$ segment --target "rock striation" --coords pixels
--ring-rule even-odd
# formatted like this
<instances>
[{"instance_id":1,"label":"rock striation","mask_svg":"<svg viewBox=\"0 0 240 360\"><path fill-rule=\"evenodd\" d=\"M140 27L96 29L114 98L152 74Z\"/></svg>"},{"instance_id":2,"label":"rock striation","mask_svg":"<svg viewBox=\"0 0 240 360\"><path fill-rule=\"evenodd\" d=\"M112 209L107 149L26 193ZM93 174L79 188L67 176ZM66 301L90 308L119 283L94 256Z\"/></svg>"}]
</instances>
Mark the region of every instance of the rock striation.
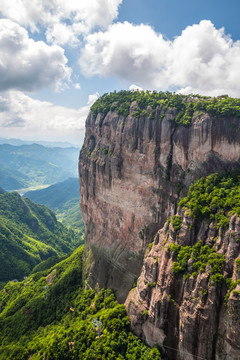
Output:
<instances>
[{"instance_id":1,"label":"rock striation","mask_svg":"<svg viewBox=\"0 0 240 360\"><path fill-rule=\"evenodd\" d=\"M148 344L152 346L159 343L168 355L167 359L176 359L193 360L199 358L209 360L213 359L220 360L236 360L240 358L240 340L239 335L240 315L240 219L235 215L231 216L229 228L224 231L216 228L215 224L208 221L197 222L186 214L182 214L183 222L179 232L175 231L171 223L167 222L163 228L156 235L152 248L146 255L141 273L136 287L130 291L126 301L127 312L130 316L132 327L137 335L145 339ZM210 269L208 265L205 272L194 273L190 276L177 275L173 273L173 262L177 260L169 247L176 242L181 245L188 246L201 241L210 247L215 245L217 254L224 255L226 260L223 270L224 277L231 286L226 287L226 283L218 284L210 279ZM188 270L191 270L192 261L188 260Z\"/></svg>"},{"instance_id":2,"label":"rock striation","mask_svg":"<svg viewBox=\"0 0 240 360\"><path fill-rule=\"evenodd\" d=\"M176 109L169 108L164 112L157 107L153 116L151 106L147 107L147 116L137 118L133 115L137 107L137 102L132 102L128 117L118 116L116 112L110 110L105 117L100 112L95 118L90 111L86 121L86 132L84 144L80 152L79 169L81 192L80 204L82 217L84 221L86 238L84 279L91 286L95 286L97 282L101 287L111 287L117 291L118 300L124 301L135 279L139 276L146 247L152 240L157 231L162 227L168 216L176 213L179 198L185 194L190 184L196 179L211 173L240 167L240 140L239 133L240 123L238 118L214 118L205 112L195 114L189 127L179 126L175 123Z\"/></svg>"},{"instance_id":3,"label":"rock striation","mask_svg":"<svg viewBox=\"0 0 240 360\"><path fill-rule=\"evenodd\" d=\"M198 222L189 216L182 210L178 210L178 202L187 192L190 185L197 179L212 173L240 169L240 123L239 118L231 116L216 117L205 111L194 111L191 120L191 126L183 126L176 123L177 110L171 107L167 108L146 106L144 116L136 117L137 102L133 100L128 116L118 115L114 108L104 115L100 111L97 115L90 112L87 118L85 141L80 153L79 164L79 173L81 190L80 207L85 226L86 243L84 253L84 264L83 275L86 287L108 287L116 290L117 299L121 302L125 302L134 332L150 345L159 344L170 360L180 359L191 360L198 358L223 360L240 359L239 327L240 323L239 281L240 221L238 217L232 216L229 228L223 231L216 228L213 222L208 221ZM176 256L169 249L178 236L178 244L193 245L200 241L210 246L216 244L217 253L225 256L224 275L234 287L219 286L211 281L209 268L186 278L182 275L174 276L172 268ZM183 222L178 234L174 229L172 223L166 220L178 212ZM153 245L150 251L146 250L154 239ZM137 287L131 290L138 277ZM188 265L191 269L191 260Z\"/></svg>"}]
</instances>

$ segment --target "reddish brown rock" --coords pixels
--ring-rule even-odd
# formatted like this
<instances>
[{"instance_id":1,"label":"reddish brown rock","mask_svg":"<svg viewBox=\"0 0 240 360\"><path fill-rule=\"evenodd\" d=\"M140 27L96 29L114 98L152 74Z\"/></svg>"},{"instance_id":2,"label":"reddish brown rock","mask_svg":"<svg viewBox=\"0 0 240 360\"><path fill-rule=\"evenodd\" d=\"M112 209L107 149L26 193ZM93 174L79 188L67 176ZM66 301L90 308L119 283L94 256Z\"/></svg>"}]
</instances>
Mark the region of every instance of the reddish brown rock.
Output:
<instances>
[{"instance_id":1,"label":"reddish brown rock","mask_svg":"<svg viewBox=\"0 0 240 360\"><path fill-rule=\"evenodd\" d=\"M239 335L240 317L240 284L230 291L226 286L224 281L221 285L216 285L210 278L210 268L207 267L205 272L184 279L183 274L173 274L172 265L176 259L169 249L170 244L176 243L187 245L192 245L200 240L205 244L212 246L216 240L216 249L218 253L226 256L226 263L224 267L224 277L230 279L234 282L240 279L240 272L235 259L240 259L240 243L238 238L240 229L240 219L233 215L227 231L217 230L214 223L203 222L201 226L190 218L183 216L183 222L178 239L171 224L166 223L164 227L158 232L151 250L147 253L137 285L129 294L125 303L130 318L133 331L139 336L145 338L147 343L152 346L158 344L166 349L169 359L193 360L199 357L207 360L216 359L227 360L240 359L240 339ZM192 263L188 262L189 271Z\"/></svg>"},{"instance_id":2,"label":"reddish brown rock","mask_svg":"<svg viewBox=\"0 0 240 360\"><path fill-rule=\"evenodd\" d=\"M176 213L179 197L185 194L190 184L199 177L207 175L213 172L236 168L240 168L240 150L239 119L212 119L208 114L204 114L194 119L194 124L190 127L176 126L174 119L176 114L173 110L169 109L161 121L158 108L154 118L147 117L138 119L134 118L131 114L137 104L133 103L130 115L126 118L110 111L104 118L100 113L95 120L90 112L87 119L85 142L80 154L79 169L81 192L80 206L86 232L85 261L84 277L86 284L92 287L98 283L101 287L110 287L117 290L117 296L120 301L124 301L134 281L140 272L145 251L147 246L152 240L157 231L162 227L168 216Z\"/></svg>"}]
</instances>

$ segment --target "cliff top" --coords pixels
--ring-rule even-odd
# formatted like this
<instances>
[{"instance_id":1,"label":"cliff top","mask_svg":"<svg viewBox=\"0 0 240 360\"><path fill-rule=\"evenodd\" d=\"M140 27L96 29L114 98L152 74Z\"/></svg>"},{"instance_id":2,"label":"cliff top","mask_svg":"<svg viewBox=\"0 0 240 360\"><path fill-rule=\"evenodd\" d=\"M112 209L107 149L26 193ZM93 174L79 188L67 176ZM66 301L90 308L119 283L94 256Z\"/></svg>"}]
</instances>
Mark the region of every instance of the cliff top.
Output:
<instances>
[{"instance_id":1,"label":"cliff top","mask_svg":"<svg viewBox=\"0 0 240 360\"><path fill-rule=\"evenodd\" d=\"M240 117L240 98L231 98L226 95L211 98L211 97L196 95L185 95L168 92L144 91L124 91L114 92L102 96L91 106L91 111L95 119L99 113L105 116L110 111L115 111L120 116L127 117L131 112L131 116L138 118L148 116L147 109L149 105L152 110L150 116L154 117L157 107L160 111L160 117L164 114L169 107L176 112L175 122L180 125L190 126L195 112L201 113L206 112L213 116L224 117ZM133 111L131 111L131 104L136 101L136 105Z\"/></svg>"}]
</instances>

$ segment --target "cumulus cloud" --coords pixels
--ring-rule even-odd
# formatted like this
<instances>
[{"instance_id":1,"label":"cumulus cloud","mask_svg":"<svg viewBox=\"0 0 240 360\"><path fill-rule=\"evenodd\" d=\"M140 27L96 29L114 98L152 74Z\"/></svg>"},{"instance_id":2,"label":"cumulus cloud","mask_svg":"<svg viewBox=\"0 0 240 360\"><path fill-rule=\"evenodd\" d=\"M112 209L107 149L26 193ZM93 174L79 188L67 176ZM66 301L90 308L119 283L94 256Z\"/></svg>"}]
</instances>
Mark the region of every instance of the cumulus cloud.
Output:
<instances>
[{"instance_id":1,"label":"cumulus cloud","mask_svg":"<svg viewBox=\"0 0 240 360\"><path fill-rule=\"evenodd\" d=\"M99 74L107 76L112 76L116 75L122 79L124 79L142 84L149 83L153 83L156 75L156 71L162 72L166 71L166 56L169 56L169 43L163 39L161 34L157 35L150 26L144 25L135 26L127 22L112 24L106 32L98 32L87 36L86 40L86 44L82 52L80 63L81 68L84 74L88 76Z\"/></svg>"},{"instance_id":2,"label":"cumulus cloud","mask_svg":"<svg viewBox=\"0 0 240 360\"><path fill-rule=\"evenodd\" d=\"M69 1L61 0L37 0L33 1L27 0L7 0L9 1L0 0L0 11L2 15L26 27L29 27L32 32L40 30L40 26L47 27L46 36L48 41L60 44L76 45L79 42L78 37L80 34L84 34L98 27L106 29L118 15L118 8L122 1L123 0L73 0Z\"/></svg>"},{"instance_id":3,"label":"cumulus cloud","mask_svg":"<svg viewBox=\"0 0 240 360\"><path fill-rule=\"evenodd\" d=\"M97 91L95 94L89 95L88 102L87 104L90 106L94 104L93 103L99 98L99 94Z\"/></svg>"},{"instance_id":4,"label":"cumulus cloud","mask_svg":"<svg viewBox=\"0 0 240 360\"><path fill-rule=\"evenodd\" d=\"M50 46L41 41L34 42L34 40L30 39L26 30L17 24L7 19L0 19L0 90L2 91L12 88L20 90L33 91L47 86L51 86L56 90L60 89L64 82L70 80L71 70L67 65L67 59L64 54L64 50L56 45Z\"/></svg>"},{"instance_id":5,"label":"cumulus cloud","mask_svg":"<svg viewBox=\"0 0 240 360\"><path fill-rule=\"evenodd\" d=\"M109 76L116 76L127 81L137 83L145 88L166 90L170 89L197 92L216 96L220 93L227 93L232 96L240 96L240 74L239 70L240 56L240 41L233 42L231 38L225 34L224 29L216 29L210 21L204 20L197 24L187 27L181 34L172 41L164 39L162 35L155 32L149 25L134 25L127 22L110 25L107 31L101 31L88 35L79 62L82 72L88 76L98 75Z\"/></svg>"},{"instance_id":6,"label":"cumulus cloud","mask_svg":"<svg viewBox=\"0 0 240 360\"><path fill-rule=\"evenodd\" d=\"M1 135L13 137L14 136L29 137L34 136L36 139L36 134L41 139L51 139L56 138L67 140L77 141L79 137L83 137L85 126L85 121L93 98L95 94L89 96L88 104L78 109L67 108L62 106L56 106L50 102L37 100L30 97L19 91L6 91L0 97L0 123Z\"/></svg>"},{"instance_id":7,"label":"cumulus cloud","mask_svg":"<svg viewBox=\"0 0 240 360\"><path fill-rule=\"evenodd\" d=\"M142 91L143 89L143 88L137 85L133 84L129 86L129 90L132 91Z\"/></svg>"}]
</instances>

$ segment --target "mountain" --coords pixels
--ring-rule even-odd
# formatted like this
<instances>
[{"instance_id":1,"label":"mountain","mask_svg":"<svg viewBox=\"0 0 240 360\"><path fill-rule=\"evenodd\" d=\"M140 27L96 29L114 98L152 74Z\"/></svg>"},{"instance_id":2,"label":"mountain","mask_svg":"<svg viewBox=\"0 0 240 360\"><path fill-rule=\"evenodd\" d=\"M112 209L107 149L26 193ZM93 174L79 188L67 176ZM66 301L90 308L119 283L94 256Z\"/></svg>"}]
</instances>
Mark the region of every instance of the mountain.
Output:
<instances>
[{"instance_id":1,"label":"mountain","mask_svg":"<svg viewBox=\"0 0 240 360\"><path fill-rule=\"evenodd\" d=\"M74 360L119 359L159 360L161 356L157 348L151 349L130 332L129 325L129 319L126 315L125 306L117 303L111 290L100 290L96 292L92 289L84 290L82 280L82 257L83 247L80 247L68 258L48 269L29 276L26 281L17 283L9 282L0 294L0 360L12 359L16 360L39 359L70 359Z\"/></svg>"},{"instance_id":2,"label":"mountain","mask_svg":"<svg viewBox=\"0 0 240 360\"><path fill-rule=\"evenodd\" d=\"M23 199L17 192L0 194L0 241L1 245L0 260L0 282L5 282L14 278L21 279L26 275L41 261L57 255L62 256L70 252L80 244L79 237L71 230L69 230L57 221L55 214L45 206L36 204L29 199Z\"/></svg>"},{"instance_id":3,"label":"mountain","mask_svg":"<svg viewBox=\"0 0 240 360\"><path fill-rule=\"evenodd\" d=\"M7 190L14 190L38 185L47 185L62 181L77 174L77 166L79 149L73 147L69 148L48 148L38 144L15 146L3 144L0 147L0 186Z\"/></svg>"},{"instance_id":4,"label":"mountain","mask_svg":"<svg viewBox=\"0 0 240 360\"><path fill-rule=\"evenodd\" d=\"M25 145L30 145L35 144L42 145L46 147L54 147L54 148L58 147L62 148L77 147L76 144L74 144L67 142L60 142L42 141L32 141L24 140L13 138L8 139L4 138L0 138L0 144L7 144L16 146Z\"/></svg>"},{"instance_id":5,"label":"mountain","mask_svg":"<svg viewBox=\"0 0 240 360\"><path fill-rule=\"evenodd\" d=\"M44 189L26 192L23 196L29 198L34 202L45 205L56 212L57 217L64 225L69 226L82 234L84 233L84 225L81 217L79 205L80 196L79 189L79 182L78 178L70 178L62 182L55 184Z\"/></svg>"},{"instance_id":6,"label":"mountain","mask_svg":"<svg viewBox=\"0 0 240 360\"><path fill-rule=\"evenodd\" d=\"M171 360L203 358L207 360L218 359L236 359L240 357L239 328L240 310L239 284L240 234L239 187L240 155L240 99L234 99L224 96L215 98L157 92L123 91L104 95L95 102L86 121L86 134L79 161L79 170L81 194L80 199L81 212L85 223L84 278L88 285L113 288L120 303L125 301L134 332L145 339L149 345L156 343L165 348ZM137 288L131 292L131 288L138 278Z\"/></svg>"}]
</instances>

